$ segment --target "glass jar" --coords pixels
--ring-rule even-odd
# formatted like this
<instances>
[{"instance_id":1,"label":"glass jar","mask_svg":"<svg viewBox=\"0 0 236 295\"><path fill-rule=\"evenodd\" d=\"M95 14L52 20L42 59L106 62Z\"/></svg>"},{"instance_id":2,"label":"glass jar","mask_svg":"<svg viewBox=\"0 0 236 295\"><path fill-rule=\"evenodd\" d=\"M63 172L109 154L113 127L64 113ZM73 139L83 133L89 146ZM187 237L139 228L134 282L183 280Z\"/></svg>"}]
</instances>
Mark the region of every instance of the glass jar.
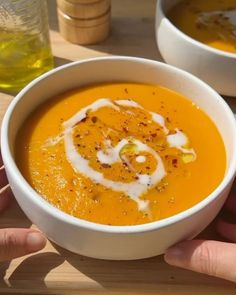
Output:
<instances>
[{"instance_id":1,"label":"glass jar","mask_svg":"<svg viewBox=\"0 0 236 295\"><path fill-rule=\"evenodd\" d=\"M49 70L53 67L53 58L50 45L49 36L49 31L46 0L0 0L0 88L5 90L18 91L36 77Z\"/></svg>"}]
</instances>

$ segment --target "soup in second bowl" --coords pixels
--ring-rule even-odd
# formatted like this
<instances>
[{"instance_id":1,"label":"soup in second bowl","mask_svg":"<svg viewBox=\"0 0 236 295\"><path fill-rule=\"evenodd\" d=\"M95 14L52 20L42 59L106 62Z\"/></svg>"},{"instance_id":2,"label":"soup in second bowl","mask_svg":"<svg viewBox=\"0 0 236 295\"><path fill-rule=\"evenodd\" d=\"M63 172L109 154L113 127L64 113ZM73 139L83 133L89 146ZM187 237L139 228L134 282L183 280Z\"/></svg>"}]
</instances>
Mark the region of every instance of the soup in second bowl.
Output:
<instances>
[{"instance_id":1,"label":"soup in second bowl","mask_svg":"<svg viewBox=\"0 0 236 295\"><path fill-rule=\"evenodd\" d=\"M35 190L54 206L76 217L98 223L112 225L133 225L151 222L174 215L191 207L209 195L223 179L226 166L226 156L223 141L214 123L199 107L183 96L161 86L131 83L109 83L89 86L68 92L54 98L40 106L30 115L18 132L15 148L16 158L20 171Z\"/></svg>"},{"instance_id":2,"label":"soup in second bowl","mask_svg":"<svg viewBox=\"0 0 236 295\"><path fill-rule=\"evenodd\" d=\"M177 28L191 37L209 46L228 52L236 54L236 0L183 0L171 9L168 16Z\"/></svg>"}]
</instances>

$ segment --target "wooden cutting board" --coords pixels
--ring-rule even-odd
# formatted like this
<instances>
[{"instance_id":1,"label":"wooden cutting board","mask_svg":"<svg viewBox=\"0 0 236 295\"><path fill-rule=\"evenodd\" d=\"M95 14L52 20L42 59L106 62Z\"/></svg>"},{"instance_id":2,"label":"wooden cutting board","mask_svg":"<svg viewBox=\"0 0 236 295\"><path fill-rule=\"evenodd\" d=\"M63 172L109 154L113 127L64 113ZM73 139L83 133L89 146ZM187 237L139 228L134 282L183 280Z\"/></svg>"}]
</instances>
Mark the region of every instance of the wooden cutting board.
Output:
<instances>
[{"instance_id":1,"label":"wooden cutting board","mask_svg":"<svg viewBox=\"0 0 236 295\"><path fill-rule=\"evenodd\" d=\"M48 241L46 248L41 252L0 264L0 294L77 294L81 295L106 294L116 295L125 294L186 295L205 294L209 295L236 294L236 286L232 283L172 267L164 263L162 256L144 260L123 262L124 261L105 261L92 259L73 254ZM159 60L161 59L156 46L154 32L155 0L112 0L112 29L111 36L102 44L85 47L71 44L65 41L58 32L56 9L56 4L54 0L48 0L49 8L51 42L57 66L74 60L110 54L138 56ZM34 227L14 201L10 209L0 216L0 227ZM0 121L13 97L5 93L0 93ZM214 232L213 223L201 236L208 239L219 239ZM229 104L236 112L236 99L226 98Z\"/></svg>"}]
</instances>

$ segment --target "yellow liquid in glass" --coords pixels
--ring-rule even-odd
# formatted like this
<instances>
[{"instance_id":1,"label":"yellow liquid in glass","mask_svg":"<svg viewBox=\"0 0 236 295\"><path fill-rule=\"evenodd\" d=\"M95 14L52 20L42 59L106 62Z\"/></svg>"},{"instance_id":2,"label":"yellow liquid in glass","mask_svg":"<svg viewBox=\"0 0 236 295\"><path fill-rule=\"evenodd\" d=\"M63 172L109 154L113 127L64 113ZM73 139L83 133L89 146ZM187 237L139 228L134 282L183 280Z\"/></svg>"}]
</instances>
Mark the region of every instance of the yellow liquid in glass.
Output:
<instances>
[{"instance_id":1,"label":"yellow liquid in glass","mask_svg":"<svg viewBox=\"0 0 236 295\"><path fill-rule=\"evenodd\" d=\"M47 46L45 46L45 40L41 40L41 36L38 34L27 34L20 32L2 31L0 34L0 88L7 90L17 91L21 89L32 80L47 71L53 68L53 59L49 42Z\"/></svg>"}]
</instances>

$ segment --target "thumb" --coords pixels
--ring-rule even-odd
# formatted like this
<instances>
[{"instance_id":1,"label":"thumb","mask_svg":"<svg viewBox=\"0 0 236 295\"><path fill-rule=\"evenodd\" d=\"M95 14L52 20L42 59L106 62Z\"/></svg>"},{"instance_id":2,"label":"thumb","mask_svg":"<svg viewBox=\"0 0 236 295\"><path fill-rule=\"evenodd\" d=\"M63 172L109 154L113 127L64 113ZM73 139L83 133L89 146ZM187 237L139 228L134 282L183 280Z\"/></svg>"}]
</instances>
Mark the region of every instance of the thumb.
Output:
<instances>
[{"instance_id":1,"label":"thumb","mask_svg":"<svg viewBox=\"0 0 236 295\"><path fill-rule=\"evenodd\" d=\"M8 260L28 254L42 249L46 244L46 239L41 233L31 229L0 229L0 261L4 261Z\"/></svg>"},{"instance_id":2,"label":"thumb","mask_svg":"<svg viewBox=\"0 0 236 295\"><path fill-rule=\"evenodd\" d=\"M182 242L173 247L168 249L164 257L165 261L169 264L179 267L202 273L209 275L218 277L236 282L236 244L213 241L194 240L192 241L188 241Z\"/></svg>"}]
</instances>

